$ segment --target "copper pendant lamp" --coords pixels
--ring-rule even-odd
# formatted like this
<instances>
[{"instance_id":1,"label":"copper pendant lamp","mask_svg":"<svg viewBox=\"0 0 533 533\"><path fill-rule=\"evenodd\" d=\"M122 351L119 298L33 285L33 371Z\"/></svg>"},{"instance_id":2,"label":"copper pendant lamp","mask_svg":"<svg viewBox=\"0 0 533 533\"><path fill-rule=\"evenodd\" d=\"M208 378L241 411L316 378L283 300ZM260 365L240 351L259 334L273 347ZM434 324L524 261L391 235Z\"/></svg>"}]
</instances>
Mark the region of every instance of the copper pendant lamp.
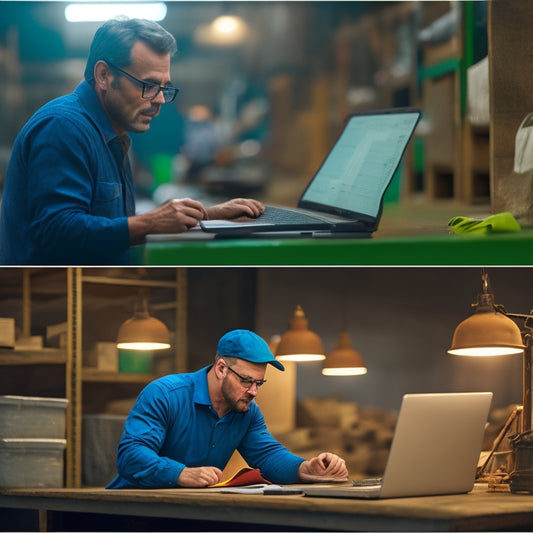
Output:
<instances>
[{"instance_id":1,"label":"copper pendant lamp","mask_svg":"<svg viewBox=\"0 0 533 533\"><path fill-rule=\"evenodd\" d=\"M143 298L141 301L136 304L133 316L127 320L120 326L117 337L117 348L121 349L136 350L161 350L170 348L170 338L168 329L164 323L149 314L147 300Z\"/></svg>"},{"instance_id":2,"label":"copper pendant lamp","mask_svg":"<svg viewBox=\"0 0 533 533\"><path fill-rule=\"evenodd\" d=\"M293 317L290 321L289 329L282 335L276 350L276 357L282 361L291 361L298 362L317 361L325 359L325 352L322 340L317 334L308 329L308 321L301 306L297 304Z\"/></svg>"},{"instance_id":3,"label":"copper pendant lamp","mask_svg":"<svg viewBox=\"0 0 533 533\"><path fill-rule=\"evenodd\" d=\"M361 354L352 347L349 335L345 330L341 330L337 339L337 346L327 356L323 365L322 374L329 376L344 376L363 375L367 373L366 365Z\"/></svg>"}]
</instances>

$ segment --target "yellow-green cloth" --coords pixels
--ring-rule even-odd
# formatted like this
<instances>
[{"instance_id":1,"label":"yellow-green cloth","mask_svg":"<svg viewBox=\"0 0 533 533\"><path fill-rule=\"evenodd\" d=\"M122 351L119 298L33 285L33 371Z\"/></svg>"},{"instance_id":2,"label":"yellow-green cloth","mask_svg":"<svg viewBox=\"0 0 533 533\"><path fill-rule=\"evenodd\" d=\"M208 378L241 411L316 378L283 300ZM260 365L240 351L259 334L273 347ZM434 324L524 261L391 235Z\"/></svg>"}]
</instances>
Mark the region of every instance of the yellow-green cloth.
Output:
<instances>
[{"instance_id":1,"label":"yellow-green cloth","mask_svg":"<svg viewBox=\"0 0 533 533\"><path fill-rule=\"evenodd\" d=\"M514 232L521 231L520 225L511 213L507 212L502 212L488 217L481 220L460 216L453 217L447 224L455 234L475 233L479 234L501 232Z\"/></svg>"}]
</instances>

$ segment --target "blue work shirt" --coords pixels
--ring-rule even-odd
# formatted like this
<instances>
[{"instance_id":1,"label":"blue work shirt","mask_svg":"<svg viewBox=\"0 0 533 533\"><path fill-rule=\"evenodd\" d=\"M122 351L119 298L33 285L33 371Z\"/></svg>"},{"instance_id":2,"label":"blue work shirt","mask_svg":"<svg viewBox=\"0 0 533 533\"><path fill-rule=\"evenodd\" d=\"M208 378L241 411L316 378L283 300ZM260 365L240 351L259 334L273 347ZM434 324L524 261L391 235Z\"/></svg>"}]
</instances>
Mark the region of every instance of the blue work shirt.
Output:
<instances>
[{"instance_id":1,"label":"blue work shirt","mask_svg":"<svg viewBox=\"0 0 533 533\"><path fill-rule=\"evenodd\" d=\"M120 138L113 129L96 93L89 83L83 81L73 93L56 99L46 104L34 114L21 130L14 144L6 176L0 212L0 264L19 265L42 264L127 264L130 241L127 217L135 214L135 189L127 154L128 136Z\"/></svg>"},{"instance_id":2,"label":"blue work shirt","mask_svg":"<svg viewBox=\"0 0 533 533\"><path fill-rule=\"evenodd\" d=\"M262 476L275 484L295 483L298 479L297 470L304 459L291 453L269 434L259 406L252 401L246 413L229 412L220 419L210 401L207 382L207 374L210 366L193 373L167 375L152 382L141 392L127 419L124 431L118 447L117 460L118 475L106 488L111 489L137 487L148 488L163 488L178 487L177 479L184 467L214 466L223 470L235 450L239 451L250 467L259 468Z\"/></svg>"}]
</instances>

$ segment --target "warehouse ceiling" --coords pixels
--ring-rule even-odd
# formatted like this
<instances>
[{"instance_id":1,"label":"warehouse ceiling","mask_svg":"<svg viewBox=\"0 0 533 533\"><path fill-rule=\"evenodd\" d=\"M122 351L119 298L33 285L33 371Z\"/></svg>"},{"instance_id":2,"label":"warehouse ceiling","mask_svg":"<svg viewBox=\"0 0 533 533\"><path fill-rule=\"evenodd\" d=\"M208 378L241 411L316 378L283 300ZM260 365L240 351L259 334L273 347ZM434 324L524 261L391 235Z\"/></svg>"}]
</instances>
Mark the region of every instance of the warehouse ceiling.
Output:
<instances>
[{"instance_id":1,"label":"warehouse ceiling","mask_svg":"<svg viewBox=\"0 0 533 533\"><path fill-rule=\"evenodd\" d=\"M289 23L293 28L302 16L309 25L308 30L313 31L337 26L341 23L356 19L363 14L390 3L381 1L373 2L283 2L239 1L235 2L199 1L171 1L167 3L167 15L162 23L176 38L184 51L189 50L193 43L194 32L201 26L209 24L220 15L239 15L250 25L253 31L260 32L269 27L275 26L283 31ZM20 35L20 56L22 61L50 61L74 57L85 57L93 34L100 23L70 23L65 20L64 12L68 2L44 1L31 2L21 1L14 2L6 1L0 2L0 39L5 40L10 29L17 28ZM290 37L292 32L285 36Z\"/></svg>"}]
</instances>

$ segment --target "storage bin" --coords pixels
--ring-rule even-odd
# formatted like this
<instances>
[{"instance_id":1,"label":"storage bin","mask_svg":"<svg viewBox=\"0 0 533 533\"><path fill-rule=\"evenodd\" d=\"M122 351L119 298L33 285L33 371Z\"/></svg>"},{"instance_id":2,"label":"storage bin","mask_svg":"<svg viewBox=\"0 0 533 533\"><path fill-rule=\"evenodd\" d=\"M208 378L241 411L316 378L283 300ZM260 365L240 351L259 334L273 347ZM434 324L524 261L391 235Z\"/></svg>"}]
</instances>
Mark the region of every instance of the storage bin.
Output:
<instances>
[{"instance_id":1,"label":"storage bin","mask_svg":"<svg viewBox=\"0 0 533 533\"><path fill-rule=\"evenodd\" d=\"M65 427L67 399L59 398L45 398L22 396L0 396L0 438L28 438L61 439L65 438Z\"/></svg>"},{"instance_id":2,"label":"storage bin","mask_svg":"<svg viewBox=\"0 0 533 533\"><path fill-rule=\"evenodd\" d=\"M116 464L117 448L122 435L127 417L122 415L113 415L87 414L83 416L82 435L82 481L84 485L95 486L105 486L116 476L117 472Z\"/></svg>"},{"instance_id":3,"label":"storage bin","mask_svg":"<svg viewBox=\"0 0 533 533\"><path fill-rule=\"evenodd\" d=\"M41 439L19 438L0 438L0 487L19 488L59 488L63 486L64 454L66 439Z\"/></svg>"},{"instance_id":4,"label":"storage bin","mask_svg":"<svg viewBox=\"0 0 533 533\"><path fill-rule=\"evenodd\" d=\"M153 351L118 349L119 363L119 373L135 373L150 374L152 370Z\"/></svg>"}]
</instances>

